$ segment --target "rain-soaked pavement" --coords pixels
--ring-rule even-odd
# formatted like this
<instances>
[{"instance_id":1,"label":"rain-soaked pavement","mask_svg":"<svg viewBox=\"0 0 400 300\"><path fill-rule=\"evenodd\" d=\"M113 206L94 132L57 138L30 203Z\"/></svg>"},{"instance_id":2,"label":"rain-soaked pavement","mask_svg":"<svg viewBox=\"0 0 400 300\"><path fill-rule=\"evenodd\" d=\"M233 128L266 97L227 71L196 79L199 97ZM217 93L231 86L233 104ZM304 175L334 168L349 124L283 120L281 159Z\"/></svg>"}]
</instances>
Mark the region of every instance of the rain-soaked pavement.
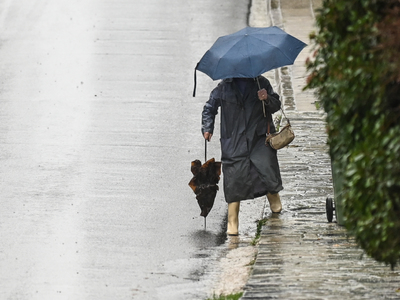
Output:
<instances>
[{"instance_id":1,"label":"rain-soaked pavement","mask_svg":"<svg viewBox=\"0 0 400 300\"><path fill-rule=\"evenodd\" d=\"M54 1L8 0L0 2L0 115L1 199L0 222L0 299L204 299L209 293L213 280L215 262L224 250L226 205L220 192L217 197L215 206L209 217L206 231L193 193L187 185L191 177L190 160L204 159L204 142L200 133L200 111L214 83L205 76L198 76L197 98L192 98L193 67L218 36L233 32L247 25L248 1L202 0L197 1L169 0L126 1L122 0L60 0ZM208 146L209 157L219 157L219 144L217 139Z\"/></svg>"},{"instance_id":2,"label":"rain-soaked pavement","mask_svg":"<svg viewBox=\"0 0 400 300\"><path fill-rule=\"evenodd\" d=\"M280 216L266 213L267 223L263 229L258 247L258 254L242 300L269 299L400 299L400 272L399 267L392 271L389 266L379 263L368 257L357 246L353 237L349 236L345 229L335 223L327 223L325 199L333 196L332 179L330 161L327 151L324 115L315 109L315 98L310 91L302 91L305 81L305 69L304 62L311 50L310 46L301 53L293 66L283 68L277 72L277 76L271 76L277 89L281 93L285 109L296 134L296 138L289 147L278 152L283 182L285 189L280 193L284 208ZM272 0L267 20L270 24L283 27L286 31L308 43L307 34L313 30L314 11L322 2L317 0L304 0L295 2L290 0ZM255 25L265 26L262 22Z\"/></svg>"},{"instance_id":3,"label":"rain-soaked pavement","mask_svg":"<svg viewBox=\"0 0 400 300\"><path fill-rule=\"evenodd\" d=\"M7 0L0 3L0 120L1 193L0 228L0 299L206 299L221 276L220 261L224 263L231 283L246 273L250 266L239 272L231 268L234 262L242 266L254 256L254 248L246 247L254 234L256 220L262 217L264 201L249 201L241 207L240 241L225 241L226 206L221 190L208 220L206 232L194 195L187 184L191 177L190 161L197 158L204 160L204 142L200 135L200 111L215 83L202 74L198 74L197 98L191 98L194 65L218 36L233 32L247 25L248 4L262 14L262 21L251 26L284 25L285 29L306 42L313 22L309 5L319 6L320 0L263 0L241 1L207 0L192 1L172 0L125 1L121 0L67 0L49 1ZM282 95L297 136L292 146L279 153L285 189L282 193L284 211L278 218L266 213L268 222L263 231L257 259L243 299L368 299L399 298L399 273L366 258L358 259L362 252L338 225L326 223L324 197L332 195L332 184L326 148L323 115L315 110L313 94L299 91L304 84L304 61L308 53L304 50L293 67L283 69L278 78L273 71L267 74L277 87L282 78ZM220 157L217 135L208 146L208 157Z\"/></svg>"}]
</instances>

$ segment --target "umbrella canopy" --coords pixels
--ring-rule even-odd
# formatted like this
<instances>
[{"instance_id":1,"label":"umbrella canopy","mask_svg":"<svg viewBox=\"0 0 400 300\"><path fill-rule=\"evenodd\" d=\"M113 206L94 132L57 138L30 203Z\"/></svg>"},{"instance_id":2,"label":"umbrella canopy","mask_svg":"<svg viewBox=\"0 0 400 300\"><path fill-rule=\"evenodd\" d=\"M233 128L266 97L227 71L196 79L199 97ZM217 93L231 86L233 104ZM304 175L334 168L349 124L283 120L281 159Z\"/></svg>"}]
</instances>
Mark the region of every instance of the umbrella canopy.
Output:
<instances>
[{"instance_id":1,"label":"umbrella canopy","mask_svg":"<svg viewBox=\"0 0 400 300\"><path fill-rule=\"evenodd\" d=\"M218 38L212 47L206 52L197 65L195 69L200 71L206 74L214 80L229 78L254 78L269 70L287 65L293 64L296 58L306 44L277 27L273 26L264 28L251 27L247 27L235 33Z\"/></svg>"},{"instance_id":2,"label":"umbrella canopy","mask_svg":"<svg viewBox=\"0 0 400 300\"><path fill-rule=\"evenodd\" d=\"M219 181L221 173L221 162L216 162L214 157L206 162L202 166L200 160L195 160L191 162L191 171L194 175L189 184L192 189L196 195L196 198L200 207L201 211L200 215L206 218L211 209L212 209L217 192L219 189L217 185Z\"/></svg>"}]
</instances>

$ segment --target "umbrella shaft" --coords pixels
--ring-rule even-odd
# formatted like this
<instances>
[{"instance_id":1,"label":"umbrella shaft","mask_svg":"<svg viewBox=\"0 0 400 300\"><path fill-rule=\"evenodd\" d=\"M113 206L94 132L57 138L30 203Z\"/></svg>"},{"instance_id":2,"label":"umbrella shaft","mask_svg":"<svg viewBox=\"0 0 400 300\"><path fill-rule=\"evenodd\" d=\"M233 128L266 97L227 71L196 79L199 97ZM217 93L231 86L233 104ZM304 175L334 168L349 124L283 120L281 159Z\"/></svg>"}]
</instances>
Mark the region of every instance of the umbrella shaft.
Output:
<instances>
[{"instance_id":1,"label":"umbrella shaft","mask_svg":"<svg viewBox=\"0 0 400 300\"><path fill-rule=\"evenodd\" d=\"M259 91L261 89L258 77L256 77L256 80L258 85Z\"/></svg>"},{"instance_id":2,"label":"umbrella shaft","mask_svg":"<svg viewBox=\"0 0 400 300\"><path fill-rule=\"evenodd\" d=\"M265 103L264 100L262 101L263 111L264 117L266 117L265 107ZM256 79L258 86L259 90L261 90L261 88L258 77L256 77Z\"/></svg>"},{"instance_id":3,"label":"umbrella shaft","mask_svg":"<svg viewBox=\"0 0 400 300\"><path fill-rule=\"evenodd\" d=\"M205 162L207 162L207 141L205 138Z\"/></svg>"}]
</instances>

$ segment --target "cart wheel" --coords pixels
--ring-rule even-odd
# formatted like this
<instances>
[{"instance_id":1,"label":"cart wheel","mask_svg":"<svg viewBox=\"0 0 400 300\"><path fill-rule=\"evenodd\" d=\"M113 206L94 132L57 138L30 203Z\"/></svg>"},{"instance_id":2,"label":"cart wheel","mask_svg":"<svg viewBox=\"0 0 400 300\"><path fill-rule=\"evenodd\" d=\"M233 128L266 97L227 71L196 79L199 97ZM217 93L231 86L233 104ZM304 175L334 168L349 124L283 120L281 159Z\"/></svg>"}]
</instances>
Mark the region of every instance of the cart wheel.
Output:
<instances>
[{"instance_id":1,"label":"cart wheel","mask_svg":"<svg viewBox=\"0 0 400 300\"><path fill-rule=\"evenodd\" d=\"M332 222L333 218L333 213L334 209L333 204L333 199L331 198L327 198L326 201L326 206L327 218L328 222Z\"/></svg>"}]
</instances>

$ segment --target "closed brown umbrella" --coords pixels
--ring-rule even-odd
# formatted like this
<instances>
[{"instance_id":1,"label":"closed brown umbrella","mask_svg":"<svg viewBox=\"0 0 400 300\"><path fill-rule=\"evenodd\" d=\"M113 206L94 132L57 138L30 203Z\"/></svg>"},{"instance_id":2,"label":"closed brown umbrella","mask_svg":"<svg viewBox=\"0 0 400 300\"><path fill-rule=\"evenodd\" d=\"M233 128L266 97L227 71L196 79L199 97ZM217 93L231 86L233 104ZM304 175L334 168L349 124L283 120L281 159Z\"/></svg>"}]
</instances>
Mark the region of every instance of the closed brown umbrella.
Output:
<instances>
[{"instance_id":1,"label":"closed brown umbrella","mask_svg":"<svg viewBox=\"0 0 400 300\"><path fill-rule=\"evenodd\" d=\"M196 199L201 210L200 216L207 217L213 206L216 195L218 190L219 190L218 183L220 179L221 171L221 162L216 162L214 158L208 160L202 165L200 160L195 160L191 162L191 171L194 175L192 179L190 180L189 185L192 189L196 195Z\"/></svg>"}]
</instances>

